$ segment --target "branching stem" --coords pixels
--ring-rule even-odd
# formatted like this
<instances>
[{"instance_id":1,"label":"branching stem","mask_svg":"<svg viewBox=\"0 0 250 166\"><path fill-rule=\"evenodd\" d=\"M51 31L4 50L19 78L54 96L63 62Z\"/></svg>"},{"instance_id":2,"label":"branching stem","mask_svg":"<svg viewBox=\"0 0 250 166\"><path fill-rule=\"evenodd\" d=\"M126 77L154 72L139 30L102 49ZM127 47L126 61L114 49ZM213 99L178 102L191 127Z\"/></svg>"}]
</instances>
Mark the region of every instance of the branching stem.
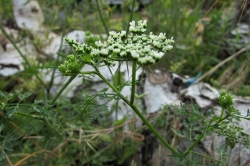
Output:
<instances>
[{"instance_id":1,"label":"branching stem","mask_svg":"<svg viewBox=\"0 0 250 166\"><path fill-rule=\"evenodd\" d=\"M222 119L224 115L225 109L223 107L221 113L220 118Z\"/></svg>"},{"instance_id":2,"label":"branching stem","mask_svg":"<svg viewBox=\"0 0 250 166\"><path fill-rule=\"evenodd\" d=\"M131 104L131 101L130 101L120 93L120 91L115 88L99 71L96 67L94 67L96 71L91 73L99 76L110 88L120 96L122 100L130 106L133 110L140 118L146 125L155 135L164 145L166 147L175 155L180 156L179 152L169 144L165 141L165 140L157 131L153 126L143 115L134 104ZM79 73L82 74L84 73Z\"/></svg>"},{"instance_id":3,"label":"branching stem","mask_svg":"<svg viewBox=\"0 0 250 166\"><path fill-rule=\"evenodd\" d=\"M53 105L61 94L65 89L75 78L78 74L77 72L76 74L72 75L69 79L63 86L53 99L50 104ZM81 64L79 70L80 72L81 70L84 66L86 64ZM86 74L88 74L87 72Z\"/></svg>"},{"instance_id":4,"label":"branching stem","mask_svg":"<svg viewBox=\"0 0 250 166\"><path fill-rule=\"evenodd\" d=\"M53 99L50 104L53 105L64 90L75 78L78 74L74 74L76 75L71 76L69 79L63 86Z\"/></svg>"}]
</instances>

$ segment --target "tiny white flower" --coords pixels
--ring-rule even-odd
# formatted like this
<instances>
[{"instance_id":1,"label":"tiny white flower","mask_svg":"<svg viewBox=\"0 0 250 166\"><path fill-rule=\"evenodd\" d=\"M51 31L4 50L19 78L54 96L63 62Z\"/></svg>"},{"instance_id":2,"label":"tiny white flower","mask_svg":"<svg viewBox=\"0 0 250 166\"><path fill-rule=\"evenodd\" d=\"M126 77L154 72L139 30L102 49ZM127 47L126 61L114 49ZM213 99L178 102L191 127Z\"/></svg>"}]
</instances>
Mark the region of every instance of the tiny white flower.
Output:
<instances>
[{"instance_id":1,"label":"tiny white flower","mask_svg":"<svg viewBox=\"0 0 250 166\"><path fill-rule=\"evenodd\" d=\"M138 57L139 59L139 55L135 50L131 50L133 51L130 51L132 57L137 59Z\"/></svg>"},{"instance_id":2,"label":"tiny white flower","mask_svg":"<svg viewBox=\"0 0 250 166\"><path fill-rule=\"evenodd\" d=\"M161 43L157 41L153 41L153 45L158 48L161 48Z\"/></svg>"},{"instance_id":3,"label":"tiny white flower","mask_svg":"<svg viewBox=\"0 0 250 166\"><path fill-rule=\"evenodd\" d=\"M126 31L121 31L121 35L122 37L126 36Z\"/></svg>"},{"instance_id":4,"label":"tiny white flower","mask_svg":"<svg viewBox=\"0 0 250 166\"><path fill-rule=\"evenodd\" d=\"M114 43L114 39L113 38L109 36L107 41L109 45L110 44L113 44Z\"/></svg>"},{"instance_id":5,"label":"tiny white flower","mask_svg":"<svg viewBox=\"0 0 250 166\"><path fill-rule=\"evenodd\" d=\"M170 40L174 43L173 37L172 36Z\"/></svg>"},{"instance_id":6,"label":"tiny white flower","mask_svg":"<svg viewBox=\"0 0 250 166\"><path fill-rule=\"evenodd\" d=\"M133 22L130 22L130 25L129 30L132 32L136 31L135 26L135 21L131 21Z\"/></svg>"},{"instance_id":7,"label":"tiny white flower","mask_svg":"<svg viewBox=\"0 0 250 166\"><path fill-rule=\"evenodd\" d=\"M94 43L98 46L96 47L103 47L104 46L102 42L101 41L97 41Z\"/></svg>"},{"instance_id":8,"label":"tiny white flower","mask_svg":"<svg viewBox=\"0 0 250 166\"><path fill-rule=\"evenodd\" d=\"M142 57L138 59L138 62L142 64L146 64L146 60L145 57Z\"/></svg>"},{"instance_id":9,"label":"tiny white flower","mask_svg":"<svg viewBox=\"0 0 250 166\"><path fill-rule=\"evenodd\" d=\"M123 50L120 54L121 57L123 57L127 55L128 54L124 51Z\"/></svg>"},{"instance_id":10,"label":"tiny white flower","mask_svg":"<svg viewBox=\"0 0 250 166\"><path fill-rule=\"evenodd\" d=\"M159 35L159 39L163 40L167 37L165 37L165 33L160 33Z\"/></svg>"},{"instance_id":11,"label":"tiny white flower","mask_svg":"<svg viewBox=\"0 0 250 166\"><path fill-rule=\"evenodd\" d=\"M155 61L151 56L147 56L146 58L145 56L146 61L150 63L155 63Z\"/></svg>"},{"instance_id":12,"label":"tiny white flower","mask_svg":"<svg viewBox=\"0 0 250 166\"><path fill-rule=\"evenodd\" d=\"M109 34L111 36L115 36L116 34L116 32L114 31L110 31Z\"/></svg>"},{"instance_id":13,"label":"tiny white flower","mask_svg":"<svg viewBox=\"0 0 250 166\"><path fill-rule=\"evenodd\" d=\"M151 46L150 45L146 45L144 48L145 52L150 52L151 50Z\"/></svg>"},{"instance_id":14,"label":"tiny white flower","mask_svg":"<svg viewBox=\"0 0 250 166\"><path fill-rule=\"evenodd\" d=\"M108 54L108 49L101 49L100 52L100 54L107 56Z\"/></svg>"},{"instance_id":15,"label":"tiny white flower","mask_svg":"<svg viewBox=\"0 0 250 166\"><path fill-rule=\"evenodd\" d=\"M115 46L111 45L106 48L110 51L111 51L115 48L113 47Z\"/></svg>"},{"instance_id":16,"label":"tiny white flower","mask_svg":"<svg viewBox=\"0 0 250 166\"><path fill-rule=\"evenodd\" d=\"M91 55L96 56L100 55L99 54L99 50L97 49L92 49Z\"/></svg>"},{"instance_id":17,"label":"tiny white flower","mask_svg":"<svg viewBox=\"0 0 250 166\"><path fill-rule=\"evenodd\" d=\"M112 52L116 53L120 53L121 50L117 48L112 50L114 51Z\"/></svg>"},{"instance_id":18,"label":"tiny white flower","mask_svg":"<svg viewBox=\"0 0 250 166\"><path fill-rule=\"evenodd\" d=\"M158 60L162 58L164 54L163 52L158 52L154 51L153 53L153 57Z\"/></svg>"}]
</instances>

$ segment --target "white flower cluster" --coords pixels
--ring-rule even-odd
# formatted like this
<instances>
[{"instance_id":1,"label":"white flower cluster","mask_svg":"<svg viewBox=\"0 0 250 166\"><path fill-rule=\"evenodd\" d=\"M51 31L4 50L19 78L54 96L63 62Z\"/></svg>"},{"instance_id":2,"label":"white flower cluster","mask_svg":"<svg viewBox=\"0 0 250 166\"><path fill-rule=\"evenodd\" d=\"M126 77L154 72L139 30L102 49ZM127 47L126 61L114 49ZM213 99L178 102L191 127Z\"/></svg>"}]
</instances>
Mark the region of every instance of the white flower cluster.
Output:
<instances>
[{"instance_id":1,"label":"white flower cluster","mask_svg":"<svg viewBox=\"0 0 250 166\"><path fill-rule=\"evenodd\" d=\"M135 22L135 21L130 22L130 24L129 31L133 33L144 33L146 30L147 25L147 21L145 19L144 21L140 20L139 22L138 20L138 24L136 27Z\"/></svg>"},{"instance_id":2,"label":"white flower cluster","mask_svg":"<svg viewBox=\"0 0 250 166\"><path fill-rule=\"evenodd\" d=\"M82 45L74 40L70 38L64 37L64 39L71 47L72 49L73 47L74 52L80 55L83 54L89 53L91 51L91 47L90 49L86 44L82 44Z\"/></svg>"},{"instance_id":3,"label":"white flower cluster","mask_svg":"<svg viewBox=\"0 0 250 166\"><path fill-rule=\"evenodd\" d=\"M126 60L136 60L140 65L152 64L156 62L164 56L165 52L169 51L174 47L170 44L174 43L173 38L169 39L166 38L165 33L160 33L158 36L153 34L152 32L148 35L143 34L146 30L147 25L147 21L143 21L139 20L137 27L134 21L130 22L130 27L129 29L131 33L126 37L126 31L117 32L111 31L108 38L106 42L97 41L96 44L97 48L92 49L91 55L96 56L100 56L112 59L119 58L126 58Z\"/></svg>"},{"instance_id":4,"label":"white flower cluster","mask_svg":"<svg viewBox=\"0 0 250 166\"><path fill-rule=\"evenodd\" d=\"M171 50L174 47L170 44L174 43L173 38L167 40L165 33L160 33L158 36L153 34L152 32L148 35L143 34L146 30L147 25L147 21L139 20L137 26L133 20L130 24L130 28L129 29L131 33L127 35L126 31L117 32L113 31L109 32L109 36L106 42L96 41L95 46L91 47L90 54L97 59L102 57L104 62L108 62L113 65L115 60L123 60L127 61L132 60L136 61L138 64L143 65L152 64L156 62L163 57L166 52ZM81 51L86 50L85 44L83 49L79 48L75 49ZM72 44L75 45L75 43Z\"/></svg>"}]
</instances>

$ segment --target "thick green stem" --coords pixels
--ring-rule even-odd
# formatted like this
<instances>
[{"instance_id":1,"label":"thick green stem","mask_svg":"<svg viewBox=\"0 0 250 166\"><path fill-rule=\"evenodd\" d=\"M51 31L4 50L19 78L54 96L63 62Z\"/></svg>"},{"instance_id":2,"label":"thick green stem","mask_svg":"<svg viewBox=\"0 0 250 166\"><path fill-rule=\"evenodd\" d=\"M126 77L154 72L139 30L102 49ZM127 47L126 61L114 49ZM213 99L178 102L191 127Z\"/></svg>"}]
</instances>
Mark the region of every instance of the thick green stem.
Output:
<instances>
[{"instance_id":1,"label":"thick green stem","mask_svg":"<svg viewBox=\"0 0 250 166\"><path fill-rule=\"evenodd\" d=\"M132 105L134 102L135 91L136 83L136 63L137 62L133 61L132 68L132 84L131 91L130 104Z\"/></svg>"},{"instance_id":2,"label":"thick green stem","mask_svg":"<svg viewBox=\"0 0 250 166\"><path fill-rule=\"evenodd\" d=\"M221 113L220 118L222 119L224 115L225 109L223 107Z\"/></svg>"},{"instance_id":3,"label":"thick green stem","mask_svg":"<svg viewBox=\"0 0 250 166\"><path fill-rule=\"evenodd\" d=\"M104 76L102 76L98 70L98 69L95 68L96 70L95 74L97 74L110 88L120 96L123 101L129 105L140 118L146 125L155 135L165 146L166 147L174 154L178 156L180 156L180 155L176 149L174 149L171 145L167 143L164 139L157 131L152 125L143 115L138 109L135 105L131 104L129 100L121 94L120 95L120 91L115 88Z\"/></svg>"},{"instance_id":4,"label":"thick green stem","mask_svg":"<svg viewBox=\"0 0 250 166\"><path fill-rule=\"evenodd\" d=\"M157 131L153 126L143 115L134 104L130 104L132 103L125 97L120 93L120 91L113 86L99 71L98 68L94 67L95 71L83 72L79 72L79 74L94 74L100 77L110 88L120 96L123 101L129 105L140 118L146 125L155 135L165 146L166 147L174 154L178 156L180 156L179 152L174 149L171 145L167 143L164 139Z\"/></svg>"},{"instance_id":5,"label":"thick green stem","mask_svg":"<svg viewBox=\"0 0 250 166\"><path fill-rule=\"evenodd\" d=\"M15 43L12 39L7 33L4 28L3 28L1 24L0 23L0 28L4 34L8 39L14 47L18 52L26 64L29 68L33 68L32 67L25 55L24 56L18 47L17 47ZM46 90L46 86L45 84L42 80L35 71L34 74L35 76L41 84Z\"/></svg>"}]
</instances>

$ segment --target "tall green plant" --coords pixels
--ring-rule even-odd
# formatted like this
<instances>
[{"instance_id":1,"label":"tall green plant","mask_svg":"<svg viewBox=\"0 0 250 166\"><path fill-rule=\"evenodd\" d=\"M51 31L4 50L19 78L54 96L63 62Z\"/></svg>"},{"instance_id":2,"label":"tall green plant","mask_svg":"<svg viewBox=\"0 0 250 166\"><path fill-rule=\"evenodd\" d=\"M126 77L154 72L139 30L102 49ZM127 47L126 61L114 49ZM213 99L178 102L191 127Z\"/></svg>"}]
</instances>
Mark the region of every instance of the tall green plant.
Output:
<instances>
[{"instance_id":1,"label":"tall green plant","mask_svg":"<svg viewBox=\"0 0 250 166\"><path fill-rule=\"evenodd\" d=\"M159 60L164 54L166 52L172 49L171 43L173 43L173 39L166 39L165 34L161 33L157 36L151 33L148 36L143 33L146 31L146 21L138 21L138 26L132 21L129 29L131 33L127 35L125 31L117 32L110 32L107 41L103 42L96 40L90 45L85 44L81 45L72 39L66 38L65 39L71 47L74 53L68 56L68 60L58 67L63 74L75 77L76 73L77 73L83 76L92 75L96 75L102 79L107 85L110 88L115 92L119 99L124 101L139 117L146 125L164 145L167 148L172 152L172 155L178 159L183 166L187 160L186 156L190 155L195 146L209 133L213 131L217 131L223 135L229 136L232 128L223 132L221 132L222 124L230 122L233 118L240 119L240 118L249 119L249 117L240 116L238 111L233 108L233 102L232 97L225 92L222 92L219 98L219 102L223 109L220 117L214 116L210 119L204 118L197 107L192 107L192 111L189 115L185 107L180 108L176 107L174 108L184 114L188 115L187 128L192 132L194 124L196 126L198 121L205 125L202 129L202 133L196 137L188 149L184 152L179 151L164 140L162 136L158 133L154 127L143 115L134 103L135 88L136 80L135 78L137 66L143 66L152 64ZM103 76L99 70L100 65L110 67L116 64L115 61L124 62L131 61L132 65L132 82L125 83L121 86L127 86L131 85L131 95L130 100L121 94L121 89L118 89ZM244 145L248 146L249 140L249 134L245 133L241 128L236 127L233 133L243 133L244 139ZM80 71L79 68L83 64L91 65L94 69L93 71ZM192 140L192 135L188 135L188 139ZM225 117L225 110L229 110L228 111ZM232 140L232 142L237 142L237 140ZM175 132L180 136L182 135ZM222 161L218 161L220 164Z\"/></svg>"}]
</instances>

